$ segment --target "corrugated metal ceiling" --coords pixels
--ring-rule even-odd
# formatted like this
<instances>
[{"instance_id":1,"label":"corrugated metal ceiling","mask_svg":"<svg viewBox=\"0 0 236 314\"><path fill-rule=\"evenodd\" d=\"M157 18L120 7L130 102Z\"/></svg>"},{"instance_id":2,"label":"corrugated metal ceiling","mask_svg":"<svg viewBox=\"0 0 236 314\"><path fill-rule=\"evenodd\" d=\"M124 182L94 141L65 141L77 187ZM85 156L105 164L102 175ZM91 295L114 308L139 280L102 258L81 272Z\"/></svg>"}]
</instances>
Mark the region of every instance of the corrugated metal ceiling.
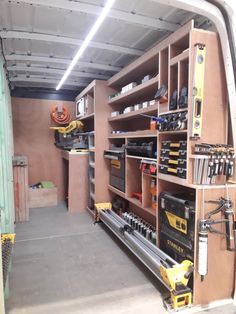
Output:
<instances>
[{"instance_id":1,"label":"corrugated metal ceiling","mask_svg":"<svg viewBox=\"0 0 236 314\"><path fill-rule=\"evenodd\" d=\"M0 5L0 37L2 38L3 52L7 62L9 77L12 86L26 86L54 88L71 60L94 22L105 1L101 0L72 1L66 0L30 0L1 0ZM188 12L176 9L147 0L116 0L113 8L97 33L94 39L65 85L64 89L75 89L79 91L94 78L107 78L111 76L158 42L192 18L196 21L197 25L205 25L209 26L204 17L194 15Z\"/></svg>"}]
</instances>

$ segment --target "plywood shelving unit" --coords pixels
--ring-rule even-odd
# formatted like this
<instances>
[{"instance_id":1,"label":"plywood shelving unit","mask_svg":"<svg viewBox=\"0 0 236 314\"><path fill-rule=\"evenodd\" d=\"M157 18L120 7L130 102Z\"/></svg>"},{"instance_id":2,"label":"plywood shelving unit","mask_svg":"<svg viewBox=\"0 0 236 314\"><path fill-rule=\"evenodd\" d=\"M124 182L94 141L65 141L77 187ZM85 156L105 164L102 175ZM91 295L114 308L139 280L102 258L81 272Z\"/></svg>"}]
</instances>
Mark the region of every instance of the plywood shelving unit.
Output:
<instances>
[{"instance_id":1,"label":"plywood shelving unit","mask_svg":"<svg viewBox=\"0 0 236 314\"><path fill-rule=\"evenodd\" d=\"M232 297L234 282L234 254L226 250L226 240L215 234L209 234L209 255L208 274L202 283L197 270L197 231L200 214L202 191L205 190L205 201L212 199L216 200L226 195L225 185L216 185L206 186L193 184L193 160L192 155L195 144L200 143L227 143L228 125L228 112L226 88L222 56L218 37L215 33L193 28L193 21L187 24L108 80L108 86L119 93L122 87L132 82L140 81L145 75L149 74L153 76L150 80L135 87L126 93L117 95L109 100L107 106L110 111L122 111L125 107L153 99L158 88L164 84L168 87L168 93L170 97L175 89L179 95L183 86L188 86L188 107L183 109L169 110L169 102L162 104L157 103L152 107L144 108L114 117L108 117L107 122L108 140L106 149L111 144L127 144L130 139L155 139L157 146L157 158L151 159L160 164L160 153L162 141L187 140L187 174L186 179L171 175L157 172L157 176L149 176L140 172L139 167L141 157L137 157L126 155L126 176L125 193L107 184L111 197L117 195L129 201L129 209L151 223L157 230L157 240L159 236L159 210L158 205L154 211L150 206L150 200L147 195L148 185L152 177L157 178L157 195L163 191L173 192L180 191L194 194L196 207L195 222L195 235L193 289L193 305L207 304L213 301ZM194 54L194 47L196 43L203 43L206 47L205 93L204 98L202 137L198 140L191 140L190 135L192 108L193 71L195 59ZM187 111L188 125L186 130L158 132L149 129L148 119L139 115L143 113L151 115L160 116L164 114L182 112ZM229 195L234 204L236 200L235 185L228 184ZM143 197L141 202L131 197L131 191L140 191ZM213 206L205 205L205 213L211 210Z\"/></svg>"},{"instance_id":2,"label":"plywood shelving unit","mask_svg":"<svg viewBox=\"0 0 236 314\"><path fill-rule=\"evenodd\" d=\"M109 193L106 187L108 185L109 179L107 165L103 157L103 152L106 148L108 143L107 135L110 130L109 126L106 122L109 116L110 111L107 106L108 96L112 91L107 85L107 81L98 80L94 80L77 96L76 101L87 96L93 101L92 105L88 112L85 111L85 115L78 119L84 123L85 132L89 132L89 167L88 172L89 180L89 196L87 210L94 216L94 204L97 202L105 202L109 197Z\"/></svg>"}]
</instances>

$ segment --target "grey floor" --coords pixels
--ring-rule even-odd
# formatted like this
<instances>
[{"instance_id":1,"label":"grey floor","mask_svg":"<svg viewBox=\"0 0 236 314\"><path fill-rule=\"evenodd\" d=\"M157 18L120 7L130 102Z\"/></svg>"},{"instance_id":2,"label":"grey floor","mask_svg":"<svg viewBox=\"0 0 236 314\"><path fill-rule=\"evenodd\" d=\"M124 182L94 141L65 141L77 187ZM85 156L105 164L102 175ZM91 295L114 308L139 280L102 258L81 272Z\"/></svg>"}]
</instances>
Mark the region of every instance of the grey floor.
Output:
<instances>
[{"instance_id":1,"label":"grey floor","mask_svg":"<svg viewBox=\"0 0 236 314\"><path fill-rule=\"evenodd\" d=\"M78 214L68 214L64 205L56 207L30 210L30 222L17 224L16 231L16 243L14 251L12 271L10 275L10 297L6 304L6 313L15 314L93 314L131 314L154 313L163 314L167 312L163 309L160 293L165 292L163 288L157 281L123 245L101 224L94 226L88 213ZM203 312L215 314L225 313L230 314L236 313L235 308L231 304L223 307Z\"/></svg>"}]
</instances>

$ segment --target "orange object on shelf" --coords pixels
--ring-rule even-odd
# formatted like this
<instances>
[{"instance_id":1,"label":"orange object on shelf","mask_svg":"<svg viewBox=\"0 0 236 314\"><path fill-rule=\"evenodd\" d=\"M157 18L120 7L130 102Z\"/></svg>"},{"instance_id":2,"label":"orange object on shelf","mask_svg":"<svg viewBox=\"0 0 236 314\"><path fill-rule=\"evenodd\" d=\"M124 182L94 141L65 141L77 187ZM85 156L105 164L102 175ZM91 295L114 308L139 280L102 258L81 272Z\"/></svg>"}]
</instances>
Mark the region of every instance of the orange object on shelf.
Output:
<instances>
[{"instance_id":1,"label":"orange object on shelf","mask_svg":"<svg viewBox=\"0 0 236 314\"><path fill-rule=\"evenodd\" d=\"M52 120L56 123L60 125L63 125L69 123L71 121L71 117L67 107L63 106L60 109L58 105L54 105L52 109L51 110L50 115Z\"/></svg>"}]
</instances>

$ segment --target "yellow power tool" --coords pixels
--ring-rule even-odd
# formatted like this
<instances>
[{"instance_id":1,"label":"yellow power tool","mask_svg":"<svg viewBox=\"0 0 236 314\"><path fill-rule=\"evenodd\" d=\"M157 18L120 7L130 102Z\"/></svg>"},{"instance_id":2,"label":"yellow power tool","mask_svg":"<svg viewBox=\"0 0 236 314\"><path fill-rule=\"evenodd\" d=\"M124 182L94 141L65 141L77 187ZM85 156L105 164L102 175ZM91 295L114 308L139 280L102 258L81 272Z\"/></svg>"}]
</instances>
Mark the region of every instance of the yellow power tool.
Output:
<instances>
[{"instance_id":1,"label":"yellow power tool","mask_svg":"<svg viewBox=\"0 0 236 314\"><path fill-rule=\"evenodd\" d=\"M50 129L55 130L62 134L67 134L76 129L80 129L82 132L84 125L81 121L75 120L74 120L70 122L68 126L64 127L50 127Z\"/></svg>"}]
</instances>

